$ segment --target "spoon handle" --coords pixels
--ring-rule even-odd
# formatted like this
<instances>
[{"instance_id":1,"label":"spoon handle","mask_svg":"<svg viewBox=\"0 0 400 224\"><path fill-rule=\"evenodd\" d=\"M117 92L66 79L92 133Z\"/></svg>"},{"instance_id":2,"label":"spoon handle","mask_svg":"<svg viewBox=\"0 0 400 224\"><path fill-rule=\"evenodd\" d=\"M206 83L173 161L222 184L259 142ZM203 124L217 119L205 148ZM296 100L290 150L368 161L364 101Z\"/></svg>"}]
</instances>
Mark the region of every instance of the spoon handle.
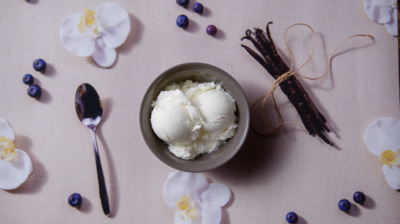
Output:
<instances>
[{"instance_id":1,"label":"spoon handle","mask_svg":"<svg viewBox=\"0 0 400 224\"><path fill-rule=\"evenodd\" d=\"M110 216L111 212L110 207L105 181L102 168L96 140L95 130L91 129L90 129L92 137L92 141L95 154L97 173L99 185L99 192L101 200L103 211L105 215Z\"/></svg>"}]
</instances>

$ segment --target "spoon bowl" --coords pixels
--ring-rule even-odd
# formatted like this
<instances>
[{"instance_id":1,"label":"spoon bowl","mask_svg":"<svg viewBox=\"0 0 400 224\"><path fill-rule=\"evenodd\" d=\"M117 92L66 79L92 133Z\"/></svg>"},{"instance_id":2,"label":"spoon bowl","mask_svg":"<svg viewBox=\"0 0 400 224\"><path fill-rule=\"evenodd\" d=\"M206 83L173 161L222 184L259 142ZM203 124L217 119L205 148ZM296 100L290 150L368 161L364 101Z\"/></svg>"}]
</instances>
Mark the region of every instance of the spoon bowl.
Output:
<instances>
[{"instance_id":1,"label":"spoon bowl","mask_svg":"<svg viewBox=\"0 0 400 224\"><path fill-rule=\"evenodd\" d=\"M102 103L100 98L98 94L94 88L89 84L85 83L78 86L76 91L75 98L75 107L77 115L80 120L85 126L89 128L92 137L92 141L94 150L96 163L97 173L99 184L99 192L101 200L103 211L108 217L111 213L105 182L98 150L95 131L97 127L101 121L103 113Z\"/></svg>"}]
</instances>

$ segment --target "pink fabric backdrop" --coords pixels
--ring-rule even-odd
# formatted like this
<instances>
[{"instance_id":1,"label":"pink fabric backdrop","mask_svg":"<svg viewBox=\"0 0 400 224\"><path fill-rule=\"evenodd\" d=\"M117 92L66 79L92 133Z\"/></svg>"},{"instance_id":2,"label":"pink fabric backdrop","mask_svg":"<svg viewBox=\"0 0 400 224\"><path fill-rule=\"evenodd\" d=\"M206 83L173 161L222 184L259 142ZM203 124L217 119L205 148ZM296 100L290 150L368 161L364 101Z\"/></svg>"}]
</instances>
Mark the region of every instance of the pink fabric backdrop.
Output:
<instances>
[{"instance_id":1,"label":"pink fabric backdrop","mask_svg":"<svg viewBox=\"0 0 400 224\"><path fill-rule=\"evenodd\" d=\"M398 40L386 32L384 26L371 21L365 13L362 0L353 1L343 0L255 1L204 0L205 12L201 15L180 7L173 1L123 0L115 1L128 11L133 27L126 43L118 49L118 62L109 69L100 68L92 60L75 56L65 50L61 44L58 31L60 23L65 16L82 11L86 7L92 9L104 1L84 0L59 1L43 0L21 1L2 0L0 4L0 104L0 115L10 123L16 133L15 147L25 150L32 158L34 171L26 183L14 191L0 191L0 223L173 223L174 209L166 206L162 196L162 188L168 174L174 170L160 162L148 149L140 133L139 122L140 103L147 87L163 71L177 64L188 62L203 62L217 66L231 74L244 89L250 104L270 89L273 81L269 74L239 46L246 29L256 27L265 28L267 21L273 21L271 32L275 42L284 55L288 56L283 39L283 33L288 26L300 22L310 24L316 31L316 52L310 63L300 73L315 77L323 73L330 53L339 43L350 35L363 33L372 34L375 38L374 42L367 39L353 39L345 43L333 61L331 71L325 78L315 81L300 80L326 117L332 131L329 135L338 147L333 148L305 134L297 126L287 125L276 137L264 138L250 132L244 147L234 159L218 169L203 174L212 181L226 185L232 190L232 200L223 210L222 224L285 223L285 213L295 210L300 216L300 223L391 223L400 223L400 193L391 189L385 181L380 160L366 150L363 140L364 131L371 122L382 116L399 117L399 79ZM74 96L77 86L84 82L92 83L102 98L104 106L104 119L98 131L98 140L113 213L109 219L102 214L98 191L94 160L89 131L79 122L74 110ZM311 34L306 29L297 27L288 32L288 42L293 49L296 67L301 65L310 54ZM368 196L365 206L354 206L348 215L337 210L337 202L343 198L351 199L354 191L362 191ZM44 91L40 101L28 97L21 79L25 73L32 73ZM275 94L285 120L299 122L299 117L282 92L278 89ZM85 200L79 212L67 204L68 194L80 192ZM35 58L44 58L49 64L49 70L43 75L33 71L32 63ZM179 14L186 14L191 21L186 31L176 27L175 20ZM210 23L216 25L219 30L216 37L207 36L205 29ZM272 104L268 102L267 107L272 111Z\"/></svg>"}]
</instances>

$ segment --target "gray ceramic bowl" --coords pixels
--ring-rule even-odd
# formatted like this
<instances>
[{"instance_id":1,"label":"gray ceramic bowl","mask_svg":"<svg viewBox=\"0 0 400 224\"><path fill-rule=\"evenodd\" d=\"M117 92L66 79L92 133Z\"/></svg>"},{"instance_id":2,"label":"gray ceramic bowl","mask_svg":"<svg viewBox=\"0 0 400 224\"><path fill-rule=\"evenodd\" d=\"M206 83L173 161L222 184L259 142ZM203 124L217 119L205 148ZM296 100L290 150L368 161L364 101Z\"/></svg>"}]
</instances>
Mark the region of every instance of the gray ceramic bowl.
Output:
<instances>
[{"instance_id":1,"label":"gray ceramic bowl","mask_svg":"<svg viewBox=\"0 0 400 224\"><path fill-rule=\"evenodd\" d=\"M186 63L170 68L153 81L145 94L141 105L140 114L140 121L141 131L146 143L155 156L167 165L179 170L189 172L202 172L210 170L220 166L228 161L239 151L245 140L249 129L250 119L249 106L245 95L239 84L226 72L214 66L201 63ZM156 136L151 127L150 118L152 110L151 104L157 97L162 90L169 84L173 82L181 82L188 79L199 82L215 82L220 83L225 90L235 99L237 108L238 127L235 135L224 144L219 147L219 149L211 153L205 154L193 160L184 160L173 155L168 149L168 145Z\"/></svg>"}]
</instances>

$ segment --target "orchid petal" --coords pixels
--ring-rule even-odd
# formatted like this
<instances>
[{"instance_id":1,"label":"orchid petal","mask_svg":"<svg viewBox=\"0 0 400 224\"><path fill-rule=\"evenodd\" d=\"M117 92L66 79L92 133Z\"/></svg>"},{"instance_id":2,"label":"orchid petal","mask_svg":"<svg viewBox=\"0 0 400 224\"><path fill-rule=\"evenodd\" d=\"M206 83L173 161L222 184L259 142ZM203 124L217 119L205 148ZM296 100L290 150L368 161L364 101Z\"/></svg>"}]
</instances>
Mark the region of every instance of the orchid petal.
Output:
<instances>
[{"instance_id":1,"label":"orchid petal","mask_svg":"<svg viewBox=\"0 0 400 224\"><path fill-rule=\"evenodd\" d=\"M206 203L208 204L202 204L201 220L201 224L218 224L221 222L222 216L222 211L221 207L216 204L210 203Z\"/></svg>"},{"instance_id":2,"label":"orchid petal","mask_svg":"<svg viewBox=\"0 0 400 224\"><path fill-rule=\"evenodd\" d=\"M116 58L116 53L115 49L107 47L104 43L102 39L98 38L100 39L97 39L96 49L92 56L93 56L93 58L97 64L103 67L109 67L115 62Z\"/></svg>"},{"instance_id":3,"label":"orchid petal","mask_svg":"<svg viewBox=\"0 0 400 224\"><path fill-rule=\"evenodd\" d=\"M390 187L396 190L400 190L400 167L398 166L393 166L391 167L387 166L383 166L383 172L386 179Z\"/></svg>"},{"instance_id":4,"label":"orchid petal","mask_svg":"<svg viewBox=\"0 0 400 224\"><path fill-rule=\"evenodd\" d=\"M394 118L390 118L386 117L387 118L382 118L378 119L372 123L370 125L367 129L364 136L364 140L366 144L368 150L376 156L380 156L384 150L396 150L400 148L400 120Z\"/></svg>"},{"instance_id":5,"label":"orchid petal","mask_svg":"<svg viewBox=\"0 0 400 224\"><path fill-rule=\"evenodd\" d=\"M111 48L116 48L123 44L127 38L131 28L129 16L125 9L120 6L114 3L105 3L98 6L96 10L96 17L98 21L101 28L101 35L106 45Z\"/></svg>"},{"instance_id":6,"label":"orchid petal","mask_svg":"<svg viewBox=\"0 0 400 224\"><path fill-rule=\"evenodd\" d=\"M16 151L15 157L11 161L7 162L0 159L0 189L9 190L15 189L19 187L23 183L27 180L28 176L32 173L32 163L30 157L23 151L19 149L15 149Z\"/></svg>"},{"instance_id":7,"label":"orchid petal","mask_svg":"<svg viewBox=\"0 0 400 224\"><path fill-rule=\"evenodd\" d=\"M15 134L13 130L9 125L7 121L2 118L0 118L0 136L3 136L14 141L15 138Z\"/></svg>"},{"instance_id":8,"label":"orchid petal","mask_svg":"<svg viewBox=\"0 0 400 224\"><path fill-rule=\"evenodd\" d=\"M393 15L391 19L388 23L385 24L386 29L390 34L394 36L398 36L398 14L397 10L393 10Z\"/></svg>"},{"instance_id":9,"label":"orchid petal","mask_svg":"<svg viewBox=\"0 0 400 224\"><path fill-rule=\"evenodd\" d=\"M79 32L77 27L80 21L81 16L80 12L76 14L73 14L64 18L62 22L59 30L60 36L61 41L64 47L70 52L78 56L84 57L91 56L95 51L95 43L92 38L91 34Z\"/></svg>"},{"instance_id":10,"label":"orchid petal","mask_svg":"<svg viewBox=\"0 0 400 224\"><path fill-rule=\"evenodd\" d=\"M182 216L179 211L176 211L175 214L174 220L174 224L193 224L191 219L190 218L186 216Z\"/></svg>"},{"instance_id":11,"label":"orchid petal","mask_svg":"<svg viewBox=\"0 0 400 224\"><path fill-rule=\"evenodd\" d=\"M389 22L391 18L392 5L390 0L380 1L382 0L365 0L364 2L365 10L369 18L376 22L381 24Z\"/></svg>"},{"instance_id":12,"label":"orchid petal","mask_svg":"<svg viewBox=\"0 0 400 224\"><path fill-rule=\"evenodd\" d=\"M216 204L222 207L228 203L230 199L231 195L229 188L224 185L220 184L211 183L208 188L204 191L201 197L202 202L207 203Z\"/></svg>"},{"instance_id":13,"label":"orchid petal","mask_svg":"<svg viewBox=\"0 0 400 224\"><path fill-rule=\"evenodd\" d=\"M208 181L202 174L198 173L189 173L180 171L176 171L178 172L173 173L168 176L167 180L164 185L163 192L164 200L168 206L175 207L179 199L185 194L194 199L197 200L199 199L202 192L206 189L208 185Z\"/></svg>"}]
</instances>

